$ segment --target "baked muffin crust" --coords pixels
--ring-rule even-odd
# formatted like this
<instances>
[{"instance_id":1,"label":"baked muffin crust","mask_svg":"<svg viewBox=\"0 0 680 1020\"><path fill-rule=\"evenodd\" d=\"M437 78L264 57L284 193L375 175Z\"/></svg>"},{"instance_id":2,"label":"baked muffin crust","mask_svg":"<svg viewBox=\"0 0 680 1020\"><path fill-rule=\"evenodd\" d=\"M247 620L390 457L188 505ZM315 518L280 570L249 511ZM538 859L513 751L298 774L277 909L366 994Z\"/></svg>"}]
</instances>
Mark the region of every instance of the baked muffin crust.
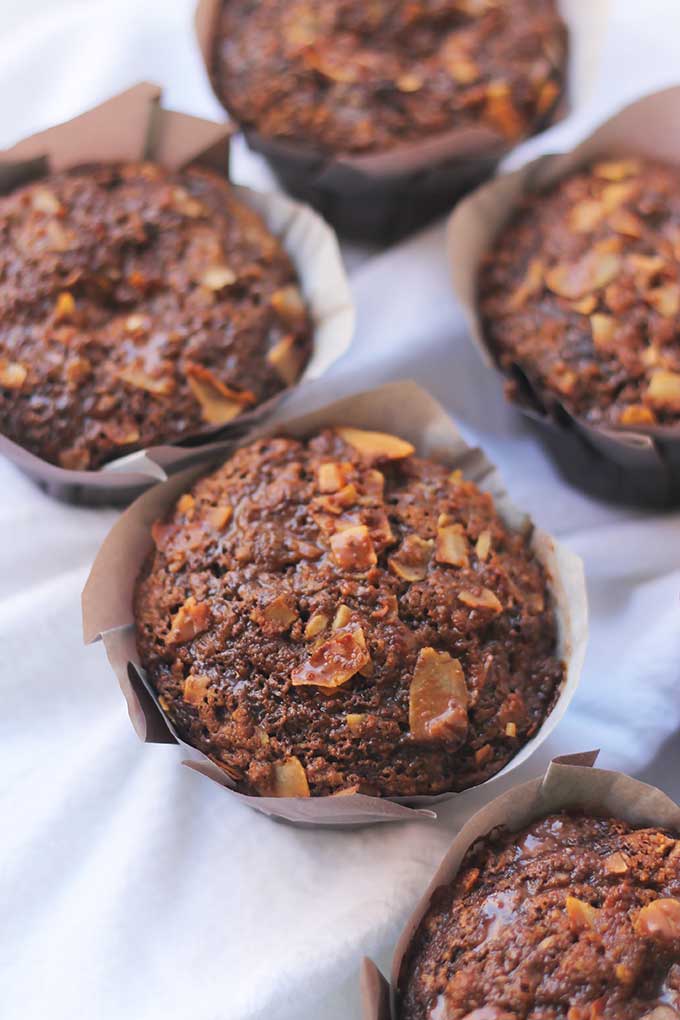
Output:
<instances>
[{"instance_id":1,"label":"baked muffin crust","mask_svg":"<svg viewBox=\"0 0 680 1020\"><path fill-rule=\"evenodd\" d=\"M565 673L556 653L556 621L544 571L530 551L528 535L510 532L496 513L491 497L442 465L412 456L413 448L398 437L343 428L324 431L305 442L289 438L262 439L245 446L181 497L166 520L153 525L154 547L137 581L135 612L139 656L165 711L184 738L216 761L248 793L307 796L357 791L380 795L412 795L465 789L495 774L537 730L556 699Z\"/></svg>"},{"instance_id":2,"label":"baked muffin crust","mask_svg":"<svg viewBox=\"0 0 680 1020\"><path fill-rule=\"evenodd\" d=\"M240 123L267 137L291 140L332 153L379 151L454 129L485 124L513 141L532 132L553 108L561 92L567 35L553 0L375 0L261 0L237 3L226 0L220 14L214 59L215 86L224 103Z\"/></svg>"},{"instance_id":3,"label":"baked muffin crust","mask_svg":"<svg viewBox=\"0 0 680 1020\"><path fill-rule=\"evenodd\" d=\"M568 177L544 194L527 197L495 243L480 271L479 288L483 328L502 366L508 372L517 364L542 398L560 401L569 411L595 425L644 427L676 424L680 419L680 169L634 158L604 160ZM515 383L509 383L510 396L519 394Z\"/></svg>"},{"instance_id":4,"label":"baked muffin crust","mask_svg":"<svg viewBox=\"0 0 680 1020\"><path fill-rule=\"evenodd\" d=\"M45 460L67 468L93 469L118 456L156 443L183 439L229 421L277 393L296 379L310 355L312 330L290 259L256 214L238 199L229 184L212 172L197 167L174 173L149 163L89 166L59 173L20 188L0 199L0 432Z\"/></svg>"},{"instance_id":5,"label":"baked muffin crust","mask_svg":"<svg viewBox=\"0 0 680 1020\"><path fill-rule=\"evenodd\" d=\"M477 843L468 852L454 881L438 890L410 945L400 976L400 1020L625 1020L675 1020L680 1014L680 844L676 834L653 828L636 828L620 820L564 813L547 816L516 835L499 829Z\"/></svg>"}]
</instances>

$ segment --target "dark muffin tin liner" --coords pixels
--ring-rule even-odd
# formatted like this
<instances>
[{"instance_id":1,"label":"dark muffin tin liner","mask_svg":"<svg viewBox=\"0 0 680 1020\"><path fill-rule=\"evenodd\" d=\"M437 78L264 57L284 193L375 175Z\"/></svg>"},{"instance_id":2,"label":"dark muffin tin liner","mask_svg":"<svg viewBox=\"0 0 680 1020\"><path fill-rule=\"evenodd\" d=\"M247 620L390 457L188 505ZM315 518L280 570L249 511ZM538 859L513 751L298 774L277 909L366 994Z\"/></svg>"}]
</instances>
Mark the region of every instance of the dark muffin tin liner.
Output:
<instances>
[{"instance_id":1,"label":"dark muffin tin liner","mask_svg":"<svg viewBox=\"0 0 680 1020\"><path fill-rule=\"evenodd\" d=\"M492 348L484 334L477 304L477 279L481 261L525 195L540 192L574 171L598 159L636 155L680 165L680 143L676 129L680 112L680 86L652 94L630 105L604 123L580 145L569 153L543 156L515 172L485 184L461 202L451 216L448 227L448 247L454 290L466 315L474 339L487 364L497 367ZM525 371L516 365L511 375L518 384L518 399L513 402L525 415L556 462L563 476L572 484L599 498L633 506L662 509L680 506L680 425L648 427L599 427L571 414L558 399L534 384Z\"/></svg>"},{"instance_id":2,"label":"dark muffin tin liner","mask_svg":"<svg viewBox=\"0 0 680 1020\"><path fill-rule=\"evenodd\" d=\"M258 132L244 127L244 134L251 148L266 157L285 189L314 207L345 237L388 245L448 211L458 198L492 174L499 160L517 145L490 128L482 125L459 129L394 148L385 152L331 157L297 143L262 137ZM556 104L534 127L531 133L536 134L566 114L567 104L564 93L572 91L571 75L575 66L585 74L581 50L591 56L598 46L604 23L605 0L596 0L587 12L567 0L559 4L570 36L563 94ZM195 19L196 32L204 63L219 102L223 102L214 86L213 64L216 27L222 0L198 0Z\"/></svg>"},{"instance_id":3,"label":"dark muffin tin liner","mask_svg":"<svg viewBox=\"0 0 680 1020\"><path fill-rule=\"evenodd\" d=\"M52 172L87 162L131 161L150 158L174 170L195 162L228 177L230 127L161 108L162 89L151 83L140 83L72 120L25 139L10 150L0 153L0 194ZM296 387L321 376L350 346L354 324L354 309L336 237L316 212L280 194L266 194L236 186L240 197L258 211L293 259L314 322L314 343L311 358ZM271 414L283 397L295 387L290 387L224 426L209 428L174 445L160 445L120 457L94 471L75 471L56 466L35 455L1 434L0 451L51 495L70 503L125 504L157 480L163 480L199 448L218 438L242 436Z\"/></svg>"},{"instance_id":4,"label":"dark muffin tin liner","mask_svg":"<svg viewBox=\"0 0 680 1020\"><path fill-rule=\"evenodd\" d=\"M400 975L411 941L439 888L453 881L469 848L479 839L501 826L516 832L547 814L571 809L618 818L638 827L655 826L680 833L680 807L660 790L621 773L593 768L598 752L594 751L555 758L548 767L543 777L514 787L488 804L470 818L454 840L401 934L394 951L390 984L370 959L364 959L361 976L363 1020L398 1020Z\"/></svg>"},{"instance_id":5,"label":"dark muffin tin liner","mask_svg":"<svg viewBox=\"0 0 680 1020\"><path fill-rule=\"evenodd\" d=\"M437 818L435 805L458 794L389 799L357 794L306 798L274 798L249 796L236 792L226 774L198 750L187 745L173 731L139 665L133 622L132 601L135 579L152 545L150 527L202 473L224 461L242 441L217 444L209 451L200 451L187 469L149 490L120 517L99 551L83 593L83 621L85 642L101 639L128 704L129 715L139 737L146 742L178 742L193 759L185 764L219 783L233 797L270 817L306 826L353 826L382 822ZM489 786L528 759L550 734L566 710L578 684L587 638L587 605L582 563L579 558L559 547L551 537L533 527L527 517L511 505L499 475L480 450L469 447L438 403L412 382L389 383L294 418L279 414L278 421L258 427L247 439L281 432L301 437L326 426L340 424L391 432L410 440L419 454L445 462L491 493L505 522L515 530L530 529L532 548L545 567L556 606L559 635L558 652L566 665L566 679L556 702L536 734L497 775L480 785Z\"/></svg>"}]
</instances>

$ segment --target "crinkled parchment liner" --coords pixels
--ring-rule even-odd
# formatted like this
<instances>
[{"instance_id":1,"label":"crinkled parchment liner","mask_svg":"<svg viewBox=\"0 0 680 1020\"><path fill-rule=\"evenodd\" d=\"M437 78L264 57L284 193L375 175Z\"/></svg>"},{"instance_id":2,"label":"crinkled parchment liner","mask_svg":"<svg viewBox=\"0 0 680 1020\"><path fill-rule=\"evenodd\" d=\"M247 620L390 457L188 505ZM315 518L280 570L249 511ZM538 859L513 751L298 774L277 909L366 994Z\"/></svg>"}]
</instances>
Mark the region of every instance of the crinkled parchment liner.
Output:
<instances>
[{"instance_id":1,"label":"crinkled parchment liner","mask_svg":"<svg viewBox=\"0 0 680 1020\"><path fill-rule=\"evenodd\" d=\"M266 138L255 131L243 129L250 147L266 156L288 190L314 205L341 233L375 241L390 242L446 211L457 197L493 172L498 161L517 145L485 125L461 128L379 153L330 157L301 144ZM609 0L592 0L588 5L579 0L560 0L560 8L569 33L566 79L568 96L582 94L589 90L588 72L603 38ZM195 18L197 39L209 79L213 82L214 38L222 0L198 0ZM532 130L535 135L567 112L566 96Z\"/></svg>"},{"instance_id":2,"label":"crinkled parchment liner","mask_svg":"<svg viewBox=\"0 0 680 1020\"><path fill-rule=\"evenodd\" d=\"M630 105L604 123L572 152L542 156L514 173L501 176L484 185L462 201L450 216L447 241L454 291L461 304L474 339L487 365L497 364L484 334L477 304L477 278L482 259L525 195L542 191L565 176L598 158L637 155L680 165L680 137L677 128L680 111L680 86L652 94ZM516 373L521 383L522 400L517 406L538 425L569 478L598 494L621 500L661 506L673 505L680 501L680 426L634 427L595 427L572 415L556 397L535 386L517 366Z\"/></svg>"},{"instance_id":3,"label":"crinkled parchment liner","mask_svg":"<svg viewBox=\"0 0 680 1020\"><path fill-rule=\"evenodd\" d=\"M659 789L629 777L623 773L592 768L598 752L586 752L553 759L543 777L514 787L485 806L468 821L454 840L399 938L394 952L390 986L371 959L364 959L361 973L363 1020L398 1020L398 987L401 968L411 940L428 908L437 889L453 880L467 851L474 842L500 825L512 831L520 830L546 814L572 808L617 817L639 827L654 825L680 832L680 807Z\"/></svg>"},{"instance_id":4,"label":"crinkled parchment liner","mask_svg":"<svg viewBox=\"0 0 680 1020\"><path fill-rule=\"evenodd\" d=\"M268 815L301 824L322 825L356 825L387 821L409 820L419 816L437 817L428 807L457 794L386 799L363 795L315 797L310 799L253 797L235 792L228 777L203 754L180 740L159 708L152 690L146 687L136 648L132 610L132 596L135 579L152 544L150 528L153 521L168 511L178 497L207 467L205 454L200 462L144 494L122 515L101 547L83 593L83 624L86 643L101 638L128 704L130 718L140 739L150 742L178 742L193 755L190 766L215 780L243 802ZM301 437L327 425L342 424L394 432L411 441L421 455L432 457L462 470L464 475L492 494L505 521L515 529L532 528L528 518L512 506L497 472L480 450L468 447L440 405L414 382L396 382L345 399L298 418L279 421L275 427L262 425L249 438L278 431ZM501 777L526 760L549 735L563 715L576 689L584 658L587 636L587 603L582 563L578 557L563 549L548 535L534 528L531 546L546 568L557 607L559 630L559 653L567 665L567 677L554 708L538 732L499 773ZM220 444L209 463L221 462L240 442Z\"/></svg>"},{"instance_id":5,"label":"crinkled parchment liner","mask_svg":"<svg viewBox=\"0 0 680 1020\"><path fill-rule=\"evenodd\" d=\"M0 155L0 194L47 173L86 162L152 159L173 170L195 162L228 176L230 128L224 125L160 108L162 89L150 83L141 83L74 119L28 138ZM354 324L354 309L335 234L314 211L280 194L265 194L237 186L240 197L259 212L273 233L279 237L294 262L314 321L314 348L309 362L298 384L318 378L350 347ZM159 445L118 458L96 471L73 471L53 465L0 434L0 451L34 479L83 496L96 489L103 497L119 494L167 477L166 472L186 458L188 450L214 437L241 434L263 419L289 390L284 391L223 427L212 427L178 445Z\"/></svg>"}]
</instances>

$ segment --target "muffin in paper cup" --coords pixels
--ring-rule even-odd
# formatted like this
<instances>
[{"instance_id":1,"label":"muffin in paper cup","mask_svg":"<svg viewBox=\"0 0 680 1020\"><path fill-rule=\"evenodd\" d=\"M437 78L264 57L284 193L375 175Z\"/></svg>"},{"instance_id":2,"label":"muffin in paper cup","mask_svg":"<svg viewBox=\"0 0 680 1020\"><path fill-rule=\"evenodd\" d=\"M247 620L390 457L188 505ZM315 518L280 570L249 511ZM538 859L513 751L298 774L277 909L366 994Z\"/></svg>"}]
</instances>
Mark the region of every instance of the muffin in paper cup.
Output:
<instances>
[{"instance_id":1,"label":"muffin in paper cup","mask_svg":"<svg viewBox=\"0 0 680 1020\"><path fill-rule=\"evenodd\" d=\"M161 105L161 89L153 84L141 83L72 120L30 137L0 155L0 193L7 194L22 185L40 180L46 173L57 173L79 166L153 162L172 173L190 165L211 171L224 181L228 180L230 131L228 126L164 109ZM309 316L312 342L309 360L294 386L319 378L348 348L354 331L354 308L335 235L314 211L282 195L262 193L234 185L236 200L253 209L281 244L296 271ZM83 470L51 463L4 435L0 435L0 452L51 493L69 501L98 503L127 502L151 483L162 479L195 448L222 436L243 434L269 414L292 386L285 382L279 392L221 424L207 424L200 432L171 443L162 443L117 457L96 468Z\"/></svg>"},{"instance_id":2,"label":"muffin in paper cup","mask_svg":"<svg viewBox=\"0 0 680 1020\"><path fill-rule=\"evenodd\" d=\"M178 742L192 755L188 765L221 784L234 797L263 813L298 824L323 825L350 825L436 817L436 804L457 795L453 793L400 797L378 797L367 793L342 791L344 795L279 797L248 795L236 791L229 775L202 752L188 746L173 729L141 667L135 632L133 602L136 580L153 544L150 528L208 468L222 463L243 441L217 446L210 455L198 453L194 465L143 495L119 519L100 550L83 593L84 641L101 640L127 700L130 717L140 738L149 742ZM538 728L506 764L486 781L487 786L530 757L557 725L574 693L583 663L587 633L587 608L582 562L537 529L511 504L496 472L480 450L469 448L436 400L412 382L393 383L350 397L294 419L281 414L275 425L263 424L248 439L281 435L303 438L331 426L393 432L414 446L416 453L456 470L492 497L505 526L528 537L530 549L544 569L555 615L557 644L553 656L564 666L562 680Z\"/></svg>"},{"instance_id":3,"label":"muffin in paper cup","mask_svg":"<svg viewBox=\"0 0 680 1020\"><path fill-rule=\"evenodd\" d=\"M543 193L574 172L601 162L640 158L680 167L680 149L675 130L680 107L680 88L675 87L643 97L608 120L570 153L543 156L515 172L501 176L477 189L455 208L448 225L448 251L454 290L464 311L473 337L487 365L499 365L489 336L485 335L478 293L479 275L483 260L525 196ZM515 384L513 401L528 418L568 481L598 497L626 504L663 508L680 504L680 424L595 424L571 412L557 394L531 378L526 366L515 365L507 377Z\"/></svg>"},{"instance_id":4,"label":"muffin in paper cup","mask_svg":"<svg viewBox=\"0 0 680 1020\"><path fill-rule=\"evenodd\" d=\"M491 124L475 123L395 145L389 149L329 154L317 148L280 137L266 136L249 126L243 129L250 147L265 156L286 189L293 195L311 203L344 236L386 244L392 242L444 213L459 196L490 175L497 164L519 141ZM570 0L562 0L556 5L568 31L568 53L560 59L560 92L521 137L538 132L563 115L569 103L581 101L588 92L606 20L608 0L586 5ZM196 13L196 31L201 52L216 94L215 49L222 0L199 0Z\"/></svg>"},{"instance_id":5,"label":"muffin in paper cup","mask_svg":"<svg viewBox=\"0 0 680 1020\"><path fill-rule=\"evenodd\" d=\"M364 959L361 974L361 994L364 1020L399 1020L411 960L410 956L419 944L418 937L423 931L421 925L445 887L449 886L470 860L466 856L473 846L494 833L519 833L547 816L571 811L577 817L620 820L635 829L657 828L680 837L680 807L660 790L621 773L593 768L598 752L585 752L553 759L542 777L512 788L489 803L470 818L457 835L401 934L394 951L389 983L370 959ZM588 925L591 907L577 897L567 897L570 901L565 904L570 922L576 931ZM492 1003L476 1007L468 1014L471 1020L503 1020L508 1014L500 1007ZM496 920L490 931L503 930L503 925L511 922L511 911L506 917L501 896L496 894L497 904L489 904L489 924ZM628 870L624 854L612 853L610 860L614 880ZM647 1014L655 1020L669 1020L678 1013L671 1008L671 1000L664 998L669 1004ZM652 939L659 936L657 917L652 918L648 905L644 934ZM653 911L661 916L670 900L655 900ZM444 1000L435 1016L445 1018L447 1014ZM680 924L680 913L674 907L673 924ZM585 1007L574 1002L574 1016L582 1016L575 1011ZM469 879L474 884L474 868L469 868ZM652 1001L656 996L648 989L646 993ZM589 1016L588 1004L583 1016Z\"/></svg>"}]
</instances>

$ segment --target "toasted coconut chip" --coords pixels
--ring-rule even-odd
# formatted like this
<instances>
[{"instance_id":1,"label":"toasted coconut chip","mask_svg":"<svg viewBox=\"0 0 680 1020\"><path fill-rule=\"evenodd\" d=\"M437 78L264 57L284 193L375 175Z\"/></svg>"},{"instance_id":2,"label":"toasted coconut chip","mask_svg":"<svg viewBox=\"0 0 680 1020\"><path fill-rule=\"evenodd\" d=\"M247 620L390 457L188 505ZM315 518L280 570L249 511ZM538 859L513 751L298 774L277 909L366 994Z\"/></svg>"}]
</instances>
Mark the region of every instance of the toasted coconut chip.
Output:
<instances>
[{"instance_id":1,"label":"toasted coconut chip","mask_svg":"<svg viewBox=\"0 0 680 1020\"><path fill-rule=\"evenodd\" d=\"M523 307L529 298L539 293L543 287L544 273L545 266L541 259L535 258L530 262L523 280L507 301L506 308L511 311L516 311Z\"/></svg>"},{"instance_id":2,"label":"toasted coconut chip","mask_svg":"<svg viewBox=\"0 0 680 1020\"><path fill-rule=\"evenodd\" d=\"M464 528L459 524L451 524L447 523L439 526L437 532L435 558L439 563L443 563L458 567L465 567L469 566L468 543Z\"/></svg>"},{"instance_id":3,"label":"toasted coconut chip","mask_svg":"<svg viewBox=\"0 0 680 1020\"><path fill-rule=\"evenodd\" d=\"M193 595L188 597L185 602L171 619L171 626L164 643L167 645L187 642L208 629L211 623L211 612L208 603L198 603Z\"/></svg>"},{"instance_id":4,"label":"toasted coconut chip","mask_svg":"<svg viewBox=\"0 0 680 1020\"><path fill-rule=\"evenodd\" d=\"M238 277L229 266L222 264L215 264L207 268L201 275L198 282L203 286L212 291L217 292L235 283Z\"/></svg>"},{"instance_id":5,"label":"toasted coconut chip","mask_svg":"<svg viewBox=\"0 0 680 1020\"><path fill-rule=\"evenodd\" d=\"M197 676L191 673L186 679L184 683L183 694L183 700L187 703L195 707L201 704L205 697L210 684L210 679L205 676Z\"/></svg>"},{"instance_id":6,"label":"toasted coconut chip","mask_svg":"<svg viewBox=\"0 0 680 1020\"><path fill-rule=\"evenodd\" d=\"M633 404L626 407L621 413L619 419L620 424L625 425L651 425L656 424L657 420L656 416L652 410L644 405L640 404Z\"/></svg>"},{"instance_id":7,"label":"toasted coconut chip","mask_svg":"<svg viewBox=\"0 0 680 1020\"><path fill-rule=\"evenodd\" d=\"M485 530L480 533L475 546L475 552L478 559L482 561L486 560L491 549L492 539L490 531Z\"/></svg>"},{"instance_id":8,"label":"toasted coconut chip","mask_svg":"<svg viewBox=\"0 0 680 1020\"><path fill-rule=\"evenodd\" d=\"M645 295L645 299L661 316L669 318L677 316L680 309L680 287L676 284L667 284L647 291Z\"/></svg>"},{"instance_id":9,"label":"toasted coconut chip","mask_svg":"<svg viewBox=\"0 0 680 1020\"><path fill-rule=\"evenodd\" d=\"M333 557L340 568L344 570L355 571L366 571L377 563L377 555L368 528L364 525L358 525L349 527L330 536L330 544Z\"/></svg>"},{"instance_id":10,"label":"toasted coconut chip","mask_svg":"<svg viewBox=\"0 0 680 1020\"><path fill-rule=\"evenodd\" d=\"M334 429L340 438L372 462L402 459L412 455L415 451L413 445L391 434L349 427L341 427Z\"/></svg>"},{"instance_id":11,"label":"toasted coconut chip","mask_svg":"<svg viewBox=\"0 0 680 1020\"><path fill-rule=\"evenodd\" d=\"M155 377L148 374L140 367L133 364L118 371L117 376L124 382L134 387L158 396L166 396L172 394L175 389L175 380L170 377Z\"/></svg>"},{"instance_id":12,"label":"toasted coconut chip","mask_svg":"<svg viewBox=\"0 0 680 1020\"><path fill-rule=\"evenodd\" d=\"M176 211L190 218L198 218L207 215L208 210L201 202L191 196L188 191L181 187L174 187L171 194L172 206Z\"/></svg>"},{"instance_id":13,"label":"toasted coconut chip","mask_svg":"<svg viewBox=\"0 0 680 1020\"><path fill-rule=\"evenodd\" d=\"M236 391L220 381L210 370L199 364L191 363L186 366L186 373L189 385L196 399L200 405L203 420L211 424L223 424L241 414L246 406L255 402L255 396L248 391Z\"/></svg>"},{"instance_id":14,"label":"toasted coconut chip","mask_svg":"<svg viewBox=\"0 0 680 1020\"><path fill-rule=\"evenodd\" d=\"M646 289L652 279L662 273L667 267L667 261L662 257L658 255L645 255L633 253L626 256L626 264L634 273L638 284L642 289Z\"/></svg>"},{"instance_id":15,"label":"toasted coconut chip","mask_svg":"<svg viewBox=\"0 0 680 1020\"><path fill-rule=\"evenodd\" d=\"M414 741L438 741L459 744L464 740L468 726L467 708L469 700L463 670L458 660L452 658L447 651L438 652L432 647L420 649L409 691L409 729Z\"/></svg>"},{"instance_id":16,"label":"toasted coconut chip","mask_svg":"<svg viewBox=\"0 0 680 1020\"><path fill-rule=\"evenodd\" d=\"M587 295L587 296L578 301L572 303L573 309L580 314L585 315L589 315L594 312L595 308L597 307L598 301L595 295Z\"/></svg>"},{"instance_id":17,"label":"toasted coconut chip","mask_svg":"<svg viewBox=\"0 0 680 1020\"><path fill-rule=\"evenodd\" d=\"M548 288L560 296L574 301L607 285L619 274L623 262L618 254L601 250L588 252L576 263L559 263L546 272L545 279Z\"/></svg>"},{"instance_id":18,"label":"toasted coconut chip","mask_svg":"<svg viewBox=\"0 0 680 1020\"><path fill-rule=\"evenodd\" d=\"M409 582L414 582L422 580L426 577L434 548L434 540L425 540L415 534L406 536L398 550L388 559L388 566L397 576Z\"/></svg>"},{"instance_id":19,"label":"toasted coconut chip","mask_svg":"<svg viewBox=\"0 0 680 1020\"><path fill-rule=\"evenodd\" d=\"M524 121L520 114L513 104L510 87L506 82L501 81L489 83L486 94L486 101L484 109L484 117L500 130L507 138L512 139L518 138L524 130Z\"/></svg>"},{"instance_id":20,"label":"toasted coconut chip","mask_svg":"<svg viewBox=\"0 0 680 1020\"><path fill-rule=\"evenodd\" d=\"M639 160L635 159L624 159L620 160L603 161L596 164L593 168L594 175L608 180L619 181L628 177L640 173L641 169L641 164Z\"/></svg>"},{"instance_id":21,"label":"toasted coconut chip","mask_svg":"<svg viewBox=\"0 0 680 1020\"><path fill-rule=\"evenodd\" d=\"M176 506L177 511L183 514L187 514L195 508L195 498L189 493L185 493L178 499Z\"/></svg>"},{"instance_id":22,"label":"toasted coconut chip","mask_svg":"<svg viewBox=\"0 0 680 1020\"><path fill-rule=\"evenodd\" d=\"M291 334L285 336L274 345L268 353L266 360L283 382L287 385L291 385L298 379L301 372L304 356L304 352L296 347L295 337Z\"/></svg>"},{"instance_id":23,"label":"toasted coconut chip","mask_svg":"<svg viewBox=\"0 0 680 1020\"><path fill-rule=\"evenodd\" d=\"M570 210L568 218L568 224L570 229L577 233L588 233L594 231L604 218L605 212L603 205L597 198L586 198L576 203Z\"/></svg>"},{"instance_id":24,"label":"toasted coconut chip","mask_svg":"<svg viewBox=\"0 0 680 1020\"><path fill-rule=\"evenodd\" d=\"M616 209L608 218L608 223L611 228L617 232L635 238L640 238L644 230L644 224L637 216L628 210L624 209Z\"/></svg>"},{"instance_id":25,"label":"toasted coconut chip","mask_svg":"<svg viewBox=\"0 0 680 1020\"><path fill-rule=\"evenodd\" d=\"M306 640L312 640L324 631L328 625L329 619L324 613L314 613L309 619L305 627L304 636Z\"/></svg>"},{"instance_id":26,"label":"toasted coconut chip","mask_svg":"<svg viewBox=\"0 0 680 1020\"><path fill-rule=\"evenodd\" d=\"M72 317L76 309L76 305L73 295L68 291L63 291L58 294L53 314L55 322L59 322L66 321Z\"/></svg>"},{"instance_id":27,"label":"toasted coconut chip","mask_svg":"<svg viewBox=\"0 0 680 1020\"><path fill-rule=\"evenodd\" d=\"M675 940L680 939L680 900L673 898L659 898L645 905L639 912L634 924L636 932L644 937L653 937L663 940Z\"/></svg>"},{"instance_id":28,"label":"toasted coconut chip","mask_svg":"<svg viewBox=\"0 0 680 1020\"><path fill-rule=\"evenodd\" d=\"M341 604L336 611L332 624L332 630L337 630L346 626L349 622L351 618L351 611L347 605Z\"/></svg>"},{"instance_id":29,"label":"toasted coconut chip","mask_svg":"<svg viewBox=\"0 0 680 1020\"><path fill-rule=\"evenodd\" d=\"M281 762L273 764L271 768L270 783L266 786L259 789L260 795L275 797L302 797L307 798L311 795L304 767L296 756L292 756Z\"/></svg>"},{"instance_id":30,"label":"toasted coconut chip","mask_svg":"<svg viewBox=\"0 0 680 1020\"><path fill-rule=\"evenodd\" d=\"M651 375L646 395L648 400L656 406L673 410L680 410L680 374L662 369L657 369Z\"/></svg>"},{"instance_id":31,"label":"toasted coconut chip","mask_svg":"<svg viewBox=\"0 0 680 1020\"><path fill-rule=\"evenodd\" d=\"M266 619L280 627L287 628L298 618L297 612L291 604L291 596L283 594L278 596L263 609L263 614Z\"/></svg>"},{"instance_id":32,"label":"toasted coconut chip","mask_svg":"<svg viewBox=\"0 0 680 1020\"><path fill-rule=\"evenodd\" d=\"M104 421L99 423L99 427L102 433L112 442L117 445L122 446L138 442L140 438L140 434L138 428L132 423L119 423L112 421L108 422Z\"/></svg>"},{"instance_id":33,"label":"toasted coconut chip","mask_svg":"<svg viewBox=\"0 0 680 1020\"><path fill-rule=\"evenodd\" d=\"M345 719L347 726L353 734L359 734L363 728L363 725L367 715L363 713L350 713L345 716Z\"/></svg>"},{"instance_id":34,"label":"toasted coconut chip","mask_svg":"<svg viewBox=\"0 0 680 1020\"><path fill-rule=\"evenodd\" d=\"M614 852L605 858L604 862L606 871L611 874L625 874L629 869L629 864L628 860L624 854L620 852Z\"/></svg>"},{"instance_id":35,"label":"toasted coconut chip","mask_svg":"<svg viewBox=\"0 0 680 1020\"><path fill-rule=\"evenodd\" d=\"M349 483L337 491L318 497L315 501L315 506L319 507L323 510L335 515L340 515L346 510L356 505L359 499L359 494L354 484Z\"/></svg>"},{"instance_id":36,"label":"toasted coconut chip","mask_svg":"<svg viewBox=\"0 0 680 1020\"><path fill-rule=\"evenodd\" d=\"M319 465L317 472L317 485L320 492L326 494L336 492L344 486L346 482L346 475L344 466L336 462L326 462Z\"/></svg>"},{"instance_id":37,"label":"toasted coconut chip","mask_svg":"<svg viewBox=\"0 0 680 1020\"><path fill-rule=\"evenodd\" d=\"M608 350L613 339L616 328L616 320L611 316L601 313L597 313L590 316L590 322L594 346L606 350Z\"/></svg>"},{"instance_id":38,"label":"toasted coconut chip","mask_svg":"<svg viewBox=\"0 0 680 1020\"><path fill-rule=\"evenodd\" d=\"M489 589L483 588L480 594L476 594L470 591L464 590L458 593L458 599L466 605L472 608L490 610L495 613L499 613L503 611L503 606L495 594Z\"/></svg>"},{"instance_id":39,"label":"toasted coconut chip","mask_svg":"<svg viewBox=\"0 0 680 1020\"><path fill-rule=\"evenodd\" d=\"M0 386L12 389L20 389L23 385L28 375L28 370L23 364L2 359L0 362Z\"/></svg>"},{"instance_id":40,"label":"toasted coconut chip","mask_svg":"<svg viewBox=\"0 0 680 1020\"><path fill-rule=\"evenodd\" d=\"M295 323L306 315L306 308L304 300L298 287L294 285L289 285L275 291L271 296L270 303L276 312L289 321Z\"/></svg>"},{"instance_id":41,"label":"toasted coconut chip","mask_svg":"<svg viewBox=\"0 0 680 1020\"><path fill-rule=\"evenodd\" d=\"M47 188L38 188L31 194L31 202L32 208L36 211L51 215L57 215L63 212L63 206L55 194Z\"/></svg>"},{"instance_id":42,"label":"toasted coconut chip","mask_svg":"<svg viewBox=\"0 0 680 1020\"><path fill-rule=\"evenodd\" d=\"M383 473L376 469L369 469L362 477L361 484L365 495L361 497L360 502L365 505L372 505L381 503L384 495L384 485L385 479Z\"/></svg>"},{"instance_id":43,"label":"toasted coconut chip","mask_svg":"<svg viewBox=\"0 0 680 1020\"><path fill-rule=\"evenodd\" d=\"M573 931L578 932L584 931L593 928L598 914L598 910L587 902L572 896L566 896L566 909L570 925Z\"/></svg>"},{"instance_id":44,"label":"toasted coconut chip","mask_svg":"<svg viewBox=\"0 0 680 1020\"><path fill-rule=\"evenodd\" d=\"M424 82L423 78L418 74L411 72L407 72L402 74L396 79L395 84L398 90L405 93L412 93L417 91L423 86Z\"/></svg>"},{"instance_id":45,"label":"toasted coconut chip","mask_svg":"<svg viewBox=\"0 0 680 1020\"><path fill-rule=\"evenodd\" d=\"M314 650L307 660L293 670L291 680L293 686L313 685L323 688L338 688L349 680L370 661L363 632L360 627L355 627L351 630L336 632Z\"/></svg>"}]
</instances>

